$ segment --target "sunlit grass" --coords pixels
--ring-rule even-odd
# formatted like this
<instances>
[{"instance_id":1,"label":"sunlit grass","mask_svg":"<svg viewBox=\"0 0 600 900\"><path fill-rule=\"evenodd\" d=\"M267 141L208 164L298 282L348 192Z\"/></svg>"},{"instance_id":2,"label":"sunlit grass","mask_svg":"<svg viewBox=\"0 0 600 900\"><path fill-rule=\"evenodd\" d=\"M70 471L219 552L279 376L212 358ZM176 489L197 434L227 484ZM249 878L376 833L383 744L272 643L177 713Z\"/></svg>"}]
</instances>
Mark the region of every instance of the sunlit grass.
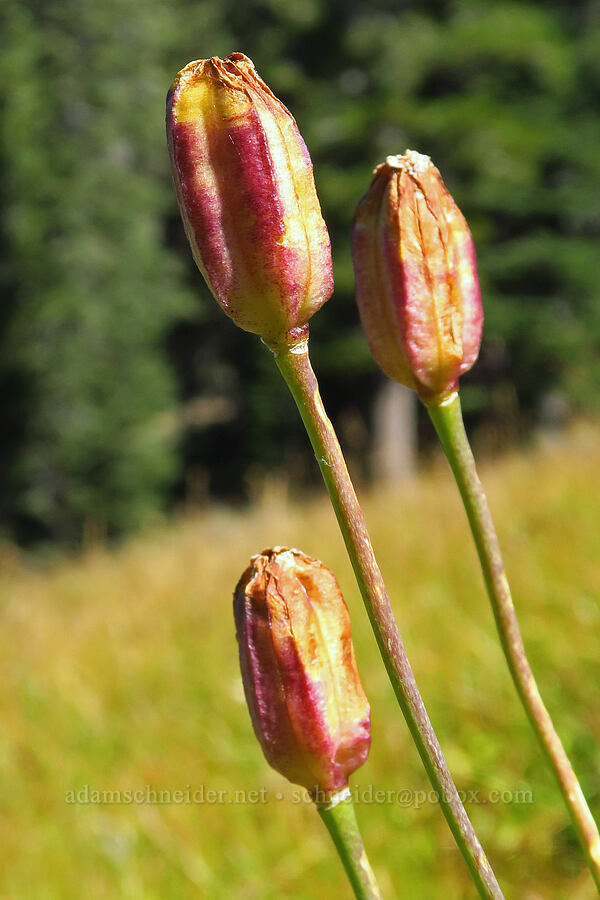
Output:
<instances>
[{"instance_id":1,"label":"sunlit grass","mask_svg":"<svg viewBox=\"0 0 600 900\"><path fill-rule=\"evenodd\" d=\"M14 898L282 898L337 900L350 894L325 830L311 806L295 800L293 789L266 766L252 732L241 692L231 608L232 587L252 554L271 544L292 544L320 558L336 572L351 610L359 668L373 708L373 742L370 760L353 781L363 793L356 812L385 896L409 898L471 898L475 893L437 805L422 799L429 787L382 668L333 517L324 498L300 505L274 490L247 512L213 509L134 540L118 551L91 550L80 559L30 571L7 550L2 558L0 804L0 896ZM448 761L508 898L581 900L595 896L558 794L535 745L504 666L458 496L446 468L439 465L408 487L364 496L365 513L415 672ZM598 550L600 440L592 426L579 428L554 446L504 458L481 471L497 522L524 634L538 681L597 816L600 812L600 557ZM204 792L204 803L67 803L71 792L148 790ZM532 802L486 802L494 792L520 793ZM268 802L233 802L236 791L261 791ZM378 791L397 791L398 802L374 802Z\"/></svg>"}]
</instances>

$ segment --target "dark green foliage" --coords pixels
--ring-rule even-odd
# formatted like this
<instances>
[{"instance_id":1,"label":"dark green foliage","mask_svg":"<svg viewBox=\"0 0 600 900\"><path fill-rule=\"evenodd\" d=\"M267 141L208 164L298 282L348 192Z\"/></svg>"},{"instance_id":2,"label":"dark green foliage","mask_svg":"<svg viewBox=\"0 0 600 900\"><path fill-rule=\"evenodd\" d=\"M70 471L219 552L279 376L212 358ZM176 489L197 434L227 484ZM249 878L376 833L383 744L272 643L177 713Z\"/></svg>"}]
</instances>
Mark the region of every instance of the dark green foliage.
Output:
<instances>
[{"instance_id":1,"label":"dark green foliage","mask_svg":"<svg viewBox=\"0 0 600 900\"><path fill-rule=\"evenodd\" d=\"M9 257L2 274L10 304L3 337L7 404L14 409L11 382L22 393L16 371L27 384L16 441L12 440L8 490L17 478L19 491L7 494L6 519L19 534L77 541L85 519L110 533L137 525L148 511L158 507L177 470L172 449L152 420L176 401L173 379L163 359L162 344L170 324L192 304L182 280L183 262L164 248L164 220L172 205L160 126L164 103L165 76L160 20L140 18L137 3L103 4L68 2L37 9L35 4L13 4L5 33L9 50L2 56L4 205L2 240Z\"/></svg>"},{"instance_id":2,"label":"dark green foliage","mask_svg":"<svg viewBox=\"0 0 600 900\"><path fill-rule=\"evenodd\" d=\"M87 520L118 534L184 490L186 469L208 469L213 492L239 495L255 468L286 465L310 471L304 436L267 353L255 338L238 332L214 305L190 259L171 187L163 132L164 94L174 73L191 59L243 49L294 113L313 156L318 188L334 243L336 294L313 322L313 354L333 415L356 407L368 422L369 401L378 378L359 331L353 299L347 228L356 202L367 187L371 168L388 154L410 147L431 154L471 224L478 250L486 313L485 343L479 365L464 385L464 405L482 417L492 415L490 386L515 392L522 412L534 412L544 392L557 387L579 408L591 408L600 388L600 152L600 16L595 3L382 2L352 3L347 0L229 0L193 2L59 0L51 4L5 0L1 23L5 46L0 58L2 200L0 280L4 295L1 340L3 522L6 531L24 539L43 538L77 541ZM198 395L222 402L227 414L190 419L176 411Z\"/></svg>"}]
</instances>

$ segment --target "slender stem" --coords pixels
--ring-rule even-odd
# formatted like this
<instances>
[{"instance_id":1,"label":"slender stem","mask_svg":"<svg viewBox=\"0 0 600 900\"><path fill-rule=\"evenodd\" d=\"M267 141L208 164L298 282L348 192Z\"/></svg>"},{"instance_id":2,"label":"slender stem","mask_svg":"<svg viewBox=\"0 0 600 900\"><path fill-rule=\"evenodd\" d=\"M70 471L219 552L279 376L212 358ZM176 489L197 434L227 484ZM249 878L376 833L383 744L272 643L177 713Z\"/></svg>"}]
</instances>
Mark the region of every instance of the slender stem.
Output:
<instances>
[{"instance_id":1,"label":"slender stem","mask_svg":"<svg viewBox=\"0 0 600 900\"><path fill-rule=\"evenodd\" d=\"M429 406L428 410L456 480L466 511L476 546L502 646L513 681L528 717L557 780L597 887L600 893L600 835L576 776L549 714L542 700L527 658L503 563L498 540L485 494L477 473L474 458L464 427L459 399L457 393L438 406Z\"/></svg>"},{"instance_id":2,"label":"slender stem","mask_svg":"<svg viewBox=\"0 0 600 900\"><path fill-rule=\"evenodd\" d=\"M327 805L316 804L318 811L332 838L351 884L357 900L383 900L365 850L355 815L353 800L344 790Z\"/></svg>"},{"instance_id":3,"label":"slender stem","mask_svg":"<svg viewBox=\"0 0 600 900\"><path fill-rule=\"evenodd\" d=\"M319 393L317 381L309 361L307 342L303 341L277 355L276 362L295 400L311 442L337 518L384 664L412 736L456 842L466 861L481 897L500 899L503 895L458 794L428 716L405 651L385 586L375 558L366 526L334 429L325 412Z\"/></svg>"}]
</instances>

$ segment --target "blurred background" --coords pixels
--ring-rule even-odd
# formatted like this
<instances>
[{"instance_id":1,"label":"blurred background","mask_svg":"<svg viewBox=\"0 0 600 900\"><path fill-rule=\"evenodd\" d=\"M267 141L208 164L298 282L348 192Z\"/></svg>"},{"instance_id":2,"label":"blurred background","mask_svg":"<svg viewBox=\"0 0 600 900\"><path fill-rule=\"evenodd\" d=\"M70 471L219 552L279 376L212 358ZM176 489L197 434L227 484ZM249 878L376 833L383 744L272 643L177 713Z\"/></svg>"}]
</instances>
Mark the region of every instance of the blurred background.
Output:
<instances>
[{"instance_id":1,"label":"blurred background","mask_svg":"<svg viewBox=\"0 0 600 900\"><path fill-rule=\"evenodd\" d=\"M117 0L40 3L5 0L2 10L2 307L0 371L2 382L2 528L5 536L24 544L56 542L77 547L85 534L117 535L141 525L150 514L213 498L249 499L265 472L279 471L294 482L317 478L301 427L269 356L258 341L237 330L219 311L194 267L176 207L164 138L164 96L175 73L191 59L243 50L293 112L311 151L322 206L334 243L336 295L311 323L313 356L327 404L361 476L369 478L375 397L382 384L358 327L348 240L349 220L377 162L410 146L433 157L469 222L477 245L486 316L485 341L477 368L463 381L462 398L472 426L491 428L491 450L510 437L526 437L539 418L593 409L598 400L600 323L598 244L600 229L600 13L597 3L361 2L306 0L160 2Z\"/></svg>"},{"instance_id":2,"label":"blurred background","mask_svg":"<svg viewBox=\"0 0 600 900\"><path fill-rule=\"evenodd\" d=\"M289 806L65 806L65 791L90 786L283 786L265 767L241 705L228 597L250 554L269 544L295 543L336 569L354 615L380 747L364 782L411 789L426 786L378 660L296 411L265 348L221 314L192 262L172 190L164 133L164 99L174 74L190 60L242 50L295 116L313 157L317 187L334 245L335 295L311 322L312 356L325 400L370 511L375 540L409 648L451 765L462 786L534 790L535 804L476 807L474 814L508 894L518 898L593 896L554 787L542 768L505 674L457 501L444 469L437 470L431 428L406 395L392 391L370 359L355 309L348 235L350 218L377 162L408 147L430 154L470 224L476 243L486 316L481 358L460 388L467 421L490 482L535 668L595 809L600 810L598 597L597 411L600 376L600 2L356 1L344 0L53 0L4 0L0 10L0 199L0 404L0 548L4 731L0 747L6 778L0 792L0 831L10 864L1 895L34 898L93 897L339 897L347 888L310 808ZM384 888L404 897L473 896L439 810L370 806L361 813ZM454 603L451 624L440 629L448 603Z\"/></svg>"}]
</instances>

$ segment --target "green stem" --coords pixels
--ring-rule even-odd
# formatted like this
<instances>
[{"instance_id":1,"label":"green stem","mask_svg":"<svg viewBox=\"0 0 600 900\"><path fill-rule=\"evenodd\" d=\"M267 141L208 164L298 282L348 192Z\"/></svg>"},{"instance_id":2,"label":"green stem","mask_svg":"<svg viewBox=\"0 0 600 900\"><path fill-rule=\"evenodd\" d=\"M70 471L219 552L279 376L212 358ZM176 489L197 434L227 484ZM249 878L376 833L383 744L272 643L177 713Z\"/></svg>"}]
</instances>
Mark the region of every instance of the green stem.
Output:
<instances>
[{"instance_id":1,"label":"green stem","mask_svg":"<svg viewBox=\"0 0 600 900\"><path fill-rule=\"evenodd\" d=\"M597 887L600 893L600 836L574 771L541 697L528 661L504 568L498 540L485 494L477 473L474 458L464 427L458 394L454 394L441 404L428 406L428 410L456 480L466 511L476 546L502 646L513 681L528 717L557 780Z\"/></svg>"},{"instance_id":2,"label":"green stem","mask_svg":"<svg viewBox=\"0 0 600 900\"><path fill-rule=\"evenodd\" d=\"M306 340L275 355L277 364L295 400L312 445L337 518L384 664L410 731L455 840L465 859L481 897L499 900L503 895L458 794L428 716L405 651L385 586L375 558L360 505L356 496L334 429L324 410L315 376L309 360Z\"/></svg>"},{"instance_id":3,"label":"green stem","mask_svg":"<svg viewBox=\"0 0 600 900\"><path fill-rule=\"evenodd\" d=\"M344 790L325 805L317 804L318 811L332 838L351 884L357 900L383 900L365 850L355 814L352 798Z\"/></svg>"}]
</instances>

